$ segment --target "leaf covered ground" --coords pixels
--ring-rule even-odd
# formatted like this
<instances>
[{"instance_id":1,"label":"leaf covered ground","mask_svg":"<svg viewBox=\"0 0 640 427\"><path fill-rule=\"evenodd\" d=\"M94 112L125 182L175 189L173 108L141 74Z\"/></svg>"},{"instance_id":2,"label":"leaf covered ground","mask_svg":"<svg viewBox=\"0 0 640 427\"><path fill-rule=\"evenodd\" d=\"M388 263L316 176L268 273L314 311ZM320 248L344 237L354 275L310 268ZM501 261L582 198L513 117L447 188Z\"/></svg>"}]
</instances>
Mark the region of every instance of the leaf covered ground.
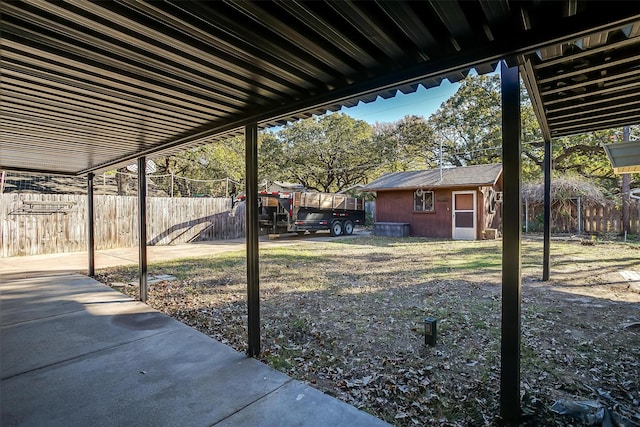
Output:
<instances>
[{"instance_id":1,"label":"leaf covered ground","mask_svg":"<svg viewBox=\"0 0 640 427\"><path fill-rule=\"evenodd\" d=\"M398 239L366 236L349 239L334 239L329 242L308 241L292 246L260 249L262 362L395 425L489 426L498 424L499 402L501 286L501 241L460 242L413 238ZM524 425L566 426L587 424L550 410L556 400L594 401L632 422L640 424L640 294L631 291L619 271L640 271L640 245L602 242L586 246L577 241L551 241L551 281L541 283L542 241L524 240L523 249L521 393ZM229 252L210 257L175 261L149 266L149 274L172 274L179 279L150 285L148 304L240 351L246 351L246 260L244 252ZM107 284L137 283L135 268L100 270L98 278ZM424 317L437 318L437 346L424 345ZM117 288L137 297L137 285Z\"/></svg>"}]
</instances>

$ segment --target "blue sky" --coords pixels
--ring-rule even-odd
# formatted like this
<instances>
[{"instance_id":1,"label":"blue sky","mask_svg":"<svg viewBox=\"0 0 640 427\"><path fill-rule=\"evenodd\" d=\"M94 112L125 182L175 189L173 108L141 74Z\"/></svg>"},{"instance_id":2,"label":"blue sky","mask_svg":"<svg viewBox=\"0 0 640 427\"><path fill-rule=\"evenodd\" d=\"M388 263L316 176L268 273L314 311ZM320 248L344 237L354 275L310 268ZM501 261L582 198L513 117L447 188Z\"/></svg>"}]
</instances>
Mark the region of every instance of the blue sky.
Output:
<instances>
[{"instance_id":1,"label":"blue sky","mask_svg":"<svg viewBox=\"0 0 640 427\"><path fill-rule=\"evenodd\" d=\"M348 108L342 108L341 112L343 112L356 119L365 121L371 124L378 122L395 122L407 115L414 115L423 116L428 119L430 115L436 111L440 106L444 102L456 92L460 85L458 82L453 84L444 79L441 85L427 90L420 86L418 90L414 93L404 95L400 92L393 98L386 99L379 98L375 101L367 104L361 103L356 106Z\"/></svg>"}]
</instances>

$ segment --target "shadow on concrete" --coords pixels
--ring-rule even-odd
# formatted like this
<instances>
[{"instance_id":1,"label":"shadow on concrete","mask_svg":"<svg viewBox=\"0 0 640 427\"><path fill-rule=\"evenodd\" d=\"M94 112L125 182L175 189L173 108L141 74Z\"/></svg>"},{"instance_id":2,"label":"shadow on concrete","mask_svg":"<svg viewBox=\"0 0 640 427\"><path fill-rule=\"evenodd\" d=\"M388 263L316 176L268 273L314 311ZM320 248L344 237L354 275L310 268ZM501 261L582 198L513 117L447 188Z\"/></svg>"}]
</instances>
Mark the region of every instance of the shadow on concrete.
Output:
<instances>
[{"instance_id":1,"label":"shadow on concrete","mask_svg":"<svg viewBox=\"0 0 640 427\"><path fill-rule=\"evenodd\" d=\"M311 426L383 426L384 422L288 377L147 306L85 276L56 274L36 277L2 277L0 306L1 332L0 336L1 366L0 425L5 426L177 426L246 425L277 426L288 425Z\"/></svg>"}]
</instances>

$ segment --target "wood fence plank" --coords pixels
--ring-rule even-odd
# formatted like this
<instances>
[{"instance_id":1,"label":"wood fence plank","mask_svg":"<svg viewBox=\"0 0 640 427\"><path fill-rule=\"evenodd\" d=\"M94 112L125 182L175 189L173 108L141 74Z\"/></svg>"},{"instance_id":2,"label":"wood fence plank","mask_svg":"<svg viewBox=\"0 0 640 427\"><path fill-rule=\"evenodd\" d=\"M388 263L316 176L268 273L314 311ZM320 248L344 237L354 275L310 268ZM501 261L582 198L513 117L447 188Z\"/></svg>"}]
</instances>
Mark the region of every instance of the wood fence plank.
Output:
<instances>
[{"instance_id":1,"label":"wood fence plank","mask_svg":"<svg viewBox=\"0 0 640 427\"><path fill-rule=\"evenodd\" d=\"M0 195L1 257L80 251L86 250L87 227L87 200L85 195L60 195L7 193ZM244 210L232 212L230 198L159 198L151 197L147 199L148 205L147 233L149 238L148 244L176 244L190 241L238 238L244 236ZM137 246L138 237L137 226L137 198L133 196L96 195L94 199L96 249L102 249ZM20 212L28 201L69 203L73 206L67 213L38 213Z\"/></svg>"},{"instance_id":2,"label":"wood fence plank","mask_svg":"<svg viewBox=\"0 0 640 427\"><path fill-rule=\"evenodd\" d=\"M613 203L605 205L587 206L581 206L582 232L594 234L613 233L618 234L622 234L622 212ZM552 204L551 227L552 233L576 233L578 229L577 207L570 205L556 204ZM630 234L640 234L640 201L632 201L630 212ZM529 218L529 224L536 224L536 218L542 215L543 204L529 204L528 208Z\"/></svg>"}]
</instances>

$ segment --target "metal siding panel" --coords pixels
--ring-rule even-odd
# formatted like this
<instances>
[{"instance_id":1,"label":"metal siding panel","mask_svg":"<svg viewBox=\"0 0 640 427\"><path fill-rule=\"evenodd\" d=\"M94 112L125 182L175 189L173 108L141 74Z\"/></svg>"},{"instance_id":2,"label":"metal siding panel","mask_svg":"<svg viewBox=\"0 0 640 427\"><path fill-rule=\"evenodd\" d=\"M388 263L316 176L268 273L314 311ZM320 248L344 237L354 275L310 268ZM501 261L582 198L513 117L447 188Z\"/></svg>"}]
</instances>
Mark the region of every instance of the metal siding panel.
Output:
<instances>
[{"instance_id":1,"label":"metal siding panel","mask_svg":"<svg viewBox=\"0 0 640 427\"><path fill-rule=\"evenodd\" d=\"M444 238L451 238L452 223L451 210L451 191L446 189L434 190L434 213L417 213L412 215L412 224L411 228L413 236L423 237Z\"/></svg>"},{"instance_id":2,"label":"metal siding panel","mask_svg":"<svg viewBox=\"0 0 640 427\"><path fill-rule=\"evenodd\" d=\"M411 236L422 237L451 238L451 217L449 209L450 207L450 190L439 190L434 192L435 204L435 213L413 213L413 191L379 191L376 200L376 222L389 222L410 223Z\"/></svg>"}]
</instances>

